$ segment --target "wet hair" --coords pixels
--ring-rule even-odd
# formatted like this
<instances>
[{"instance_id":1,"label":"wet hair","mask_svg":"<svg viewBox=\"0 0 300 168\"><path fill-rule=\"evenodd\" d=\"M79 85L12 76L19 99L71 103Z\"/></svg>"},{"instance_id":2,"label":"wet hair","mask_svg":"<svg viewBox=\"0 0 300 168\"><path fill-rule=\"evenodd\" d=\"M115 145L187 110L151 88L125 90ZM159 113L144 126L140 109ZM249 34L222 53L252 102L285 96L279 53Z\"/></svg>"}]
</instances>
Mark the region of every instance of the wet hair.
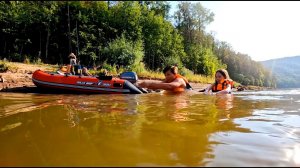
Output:
<instances>
[{"instance_id":1,"label":"wet hair","mask_svg":"<svg viewBox=\"0 0 300 168\"><path fill-rule=\"evenodd\" d=\"M223 69L218 69L220 70L217 70L215 74L219 72L225 79L229 79L230 80L229 74L228 74L227 70Z\"/></svg>"},{"instance_id":2,"label":"wet hair","mask_svg":"<svg viewBox=\"0 0 300 168\"><path fill-rule=\"evenodd\" d=\"M166 66L163 70L164 75L167 71L169 71L174 74L177 74L178 73L178 69L177 66Z\"/></svg>"}]
</instances>

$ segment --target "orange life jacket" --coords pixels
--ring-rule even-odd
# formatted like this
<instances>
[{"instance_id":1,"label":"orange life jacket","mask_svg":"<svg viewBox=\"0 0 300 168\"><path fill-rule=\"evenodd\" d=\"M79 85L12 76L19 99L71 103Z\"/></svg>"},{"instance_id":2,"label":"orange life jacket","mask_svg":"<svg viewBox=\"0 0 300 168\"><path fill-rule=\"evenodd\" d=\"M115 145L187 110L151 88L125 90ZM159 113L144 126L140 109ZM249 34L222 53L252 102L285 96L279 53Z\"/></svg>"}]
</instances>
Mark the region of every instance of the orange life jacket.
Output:
<instances>
[{"instance_id":1,"label":"orange life jacket","mask_svg":"<svg viewBox=\"0 0 300 168\"><path fill-rule=\"evenodd\" d=\"M72 65L67 65L67 73L71 73L72 69Z\"/></svg>"},{"instance_id":2,"label":"orange life jacket","mask_svg":"<svg viewBox=\"0 0 300 168\"><path fill-rule=\"evenodd\" d=\"M175 77L176 78L174 79L181 78L185 81L186 85L189 83L187 79L179 74L176 74Z\"/></svg>"},{"instance_id":3,"label":"orange life jacket","mask_svg":"<svg viewBox=\"0 0 300 168\"><path fill-rule=\"evenodd\" d=\"M231 88L235 88L234 85L234 81L230 79L229 81L231 86Z\"/></svg>"},{"instance_id":4,"label":"orange life jacket","mask_svg":"<svg viewBox=\"0 0 300 168\"><path fill-rule=\"evenodd\" d=\"M177 74L176 73L175 78L172 82L176 79L178 78L182 78L186 84L186 87L187 88L178 87L173 90L173 92L180 92L185 91L186 88L188 89L192 87L189 85L189 83L186 78L180 75L181 74Z\"/></svg>"},{"instance_id":5,"label":"orange life jacket","mask_svg":"<svg viewBox=\"0 0 300 168\"><path fill-rule=\"evenodd\" d=\"M233 85L233 81L231 80L226 79L222 81L220 82L222 83L217 83L217 82L213 84L212 91L212 92L216 92L221 91L227 89L227 85L230 84L232 89Z\"/></svg>"},{"instance_id":6,"label":"orange life jacket","mask_svg":"<svg viewBox=\"0 0 300 168\"><path fill-rule=\"evenodd\" d=\"M64 67L61 67L60 71L65 72L69 71L68 70L66 66L62 66Z\"/></svg>"}]
</instances>

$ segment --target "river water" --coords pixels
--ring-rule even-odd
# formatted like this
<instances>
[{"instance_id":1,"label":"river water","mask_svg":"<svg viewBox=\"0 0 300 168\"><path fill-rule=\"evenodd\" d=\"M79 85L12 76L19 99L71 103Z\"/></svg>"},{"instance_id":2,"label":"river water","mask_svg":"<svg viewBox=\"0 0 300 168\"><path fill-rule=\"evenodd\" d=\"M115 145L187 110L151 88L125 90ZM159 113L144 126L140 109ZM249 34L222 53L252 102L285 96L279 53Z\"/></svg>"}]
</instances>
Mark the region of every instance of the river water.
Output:
<instances>
[{"instance_id":1,"label":"river water","mask_svg":"<svg viewBox=\"0 0 300 168\"><path fill-rule=\"evenodd\" d=\"M229 95L208 95L188 93L177 95L168 95L160 93L155 93L139 95L82 95L62 94L0 93L0 166L300 166L300 89L288 90L261 91L251 92L240 92Z\"/></svg>"}]
</instances>

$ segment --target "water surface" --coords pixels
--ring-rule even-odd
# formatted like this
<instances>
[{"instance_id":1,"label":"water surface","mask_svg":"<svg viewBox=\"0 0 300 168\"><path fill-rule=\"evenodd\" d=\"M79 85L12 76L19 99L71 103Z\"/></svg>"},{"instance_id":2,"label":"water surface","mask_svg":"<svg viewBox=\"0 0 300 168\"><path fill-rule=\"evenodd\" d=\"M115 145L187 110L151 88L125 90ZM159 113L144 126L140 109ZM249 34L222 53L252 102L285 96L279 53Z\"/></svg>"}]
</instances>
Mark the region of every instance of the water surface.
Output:
<instances>
[{"instance_id":1,"label":"water surface","mask_svg":"<svg viewBox=\"0 0 300 168\"><path fill-rule=\"evenodd\" d=\"M195 94L167 95L155 93L140 95L80 95L62 94L58 95L48 94L0 93L0 166L300 166L300 90L289 90L266 91L252 92L243 92L223 96Z\"/></svg>"}]
</instances>

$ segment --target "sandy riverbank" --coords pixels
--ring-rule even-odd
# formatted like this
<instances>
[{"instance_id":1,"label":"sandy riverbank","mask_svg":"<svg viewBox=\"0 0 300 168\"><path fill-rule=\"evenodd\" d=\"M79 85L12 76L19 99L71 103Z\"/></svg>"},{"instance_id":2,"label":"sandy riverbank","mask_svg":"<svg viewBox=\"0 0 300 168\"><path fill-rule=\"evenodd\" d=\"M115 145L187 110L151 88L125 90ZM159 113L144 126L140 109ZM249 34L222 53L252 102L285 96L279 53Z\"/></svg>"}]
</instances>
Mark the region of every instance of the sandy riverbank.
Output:
<instances>
[{"instance_id":1,"label":"sandy riverbank","mask_svg":"<svg viewBox=\"0 0 300 168\"><path fill-rule=\"evenodd\" d=\"M51 71L54 68L49 65L32 65L20 63L7 63L9 66L14 67L4 73L0 73L0 91L7 91L20 90L32 87L36 87L35 86L32 81L32 75L34 71L38 69Z\"/></svg>"}]
</instances>

